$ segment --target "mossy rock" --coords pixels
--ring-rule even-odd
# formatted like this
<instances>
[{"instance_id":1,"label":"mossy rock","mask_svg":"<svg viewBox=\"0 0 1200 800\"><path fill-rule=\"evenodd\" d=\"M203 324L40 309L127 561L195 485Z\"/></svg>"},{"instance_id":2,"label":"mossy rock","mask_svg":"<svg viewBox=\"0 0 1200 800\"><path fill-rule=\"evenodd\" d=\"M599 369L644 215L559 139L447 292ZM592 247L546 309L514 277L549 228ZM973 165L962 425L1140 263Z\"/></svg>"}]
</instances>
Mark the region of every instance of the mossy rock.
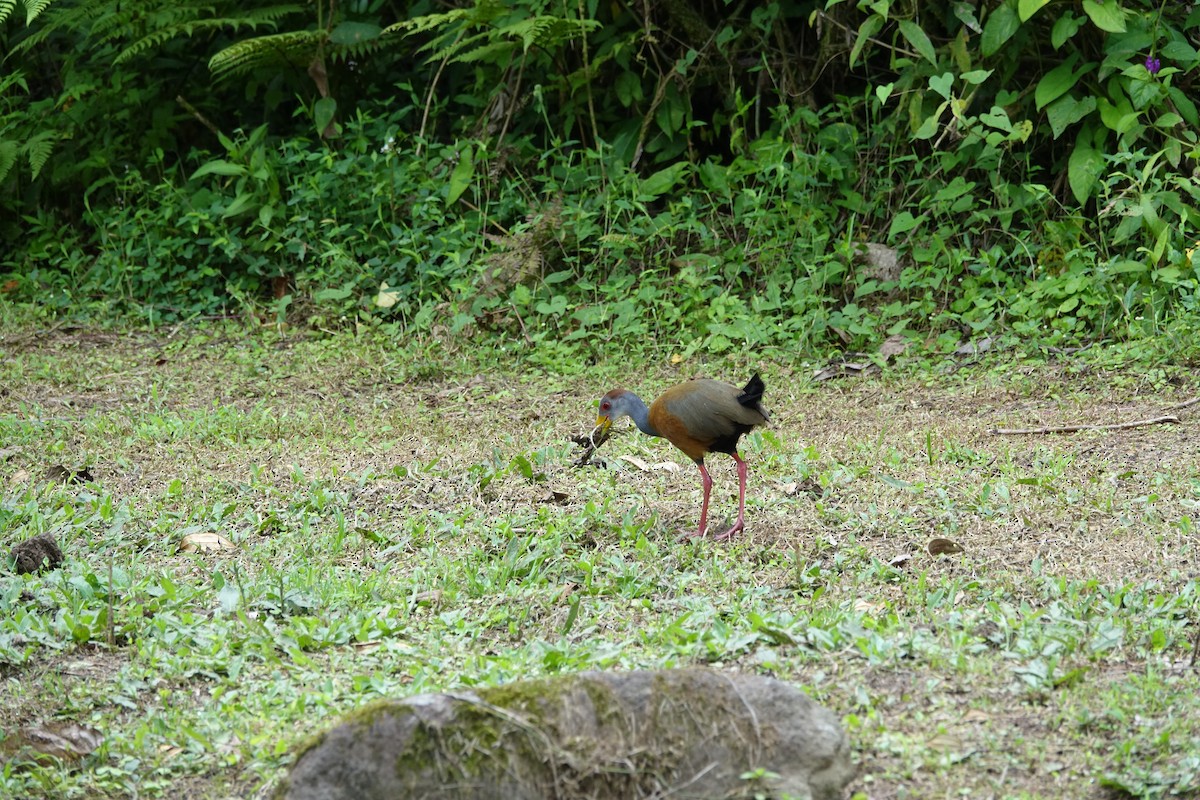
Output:
<instances>
[{"instance_id":1,"label":"mossy rock","mask_svg":"<svg viewBox=\"0 0 1200 800\"><path fill-rule=\"evenodd\" d=\"M483 800L540 800L544 798L602 800L660 796L689 799L759 797L829 800L840 797L852 774L847 737L835 716L792 686L770 678L697 669L656 672L584 673L474 690L375 703L356 712L302 748L292 772L277 794L277 800L393 800L400 798Z\"/></svg>"}]
</instances>

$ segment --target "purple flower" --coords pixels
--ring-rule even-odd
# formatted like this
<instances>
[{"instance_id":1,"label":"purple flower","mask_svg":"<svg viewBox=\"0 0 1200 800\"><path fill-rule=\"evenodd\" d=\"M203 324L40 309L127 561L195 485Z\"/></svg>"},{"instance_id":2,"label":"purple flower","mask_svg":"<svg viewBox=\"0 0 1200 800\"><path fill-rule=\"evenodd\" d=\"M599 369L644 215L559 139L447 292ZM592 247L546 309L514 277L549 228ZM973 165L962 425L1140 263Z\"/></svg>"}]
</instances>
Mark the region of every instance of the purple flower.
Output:
<instances>
[{"instance_id":1,"label":"purple flower","mask_svg":"<svg viewBox=\"0 0 1200 800\"><path fill-rule=\"evenodd\" d=\"M1158 73L1161 67L1161 60L1151 55L1146 58L1144 64L1147 71L1152 75L1154 75Z\"/></svg>"}]
</instances>

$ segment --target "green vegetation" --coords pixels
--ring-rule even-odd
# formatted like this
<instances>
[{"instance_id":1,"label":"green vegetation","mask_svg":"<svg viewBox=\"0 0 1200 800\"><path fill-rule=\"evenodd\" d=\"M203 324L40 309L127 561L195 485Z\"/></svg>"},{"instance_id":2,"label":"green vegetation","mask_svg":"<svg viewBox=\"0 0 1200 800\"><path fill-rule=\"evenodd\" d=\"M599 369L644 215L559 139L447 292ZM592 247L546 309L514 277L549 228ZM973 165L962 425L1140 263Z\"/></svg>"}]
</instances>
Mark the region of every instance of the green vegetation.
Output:
<instances>
[{"instance_id":1,"label":"green vegetation","mask_svg":"<svg viewBox=\"0 0 1200 800\"><path fill-rule=\"evenodd\" d=\"M1058 361L989 355L983 367L940 371L920 361L877 380L809 383L810 366L760 361L776 423L744 440L751 471L747 534L724 546L675 538L693 524L700 491L692 473L640 468L677 456L669 446L630 432L600 449L609 469L573 469L570 436L590 427L598 394L631 376L626 359L548 371L525 355L449 347L427 351L371 334L303 337L212 326L144 334L6 332L0 408L0 542L51 532L67 554L63 568L35 577L0 573L0 749L12 747L18 730L56 720L85 725L104 736L98 750L76 763L10 761L0 772L0 795L20 797L243 797L274 784L313 729L378 699L571 671L695 665L768 672L801 685L844 718L863 771L852 788L866 796L1092 797L1105 784L1138 798L1187 797L1200 791L1200 709L1192 657L1200 608L1195 521L1200 485L1186 408L1182 424L1057 436L995 437L990 428L1147 418L1183 399L1192 377L1165 340L1159 350L1099 349ZM685 374L741 375L741 360L668 363L665 356L636 381L649 394ZM732 512L736 482L728 459L713 459L715 525ZM198 534L222 534L235 549L181 553L181 543ZM957 542L964 552L930 557L925 547L934 536Z\"/></svg>"},{"instance_id":2,"label":"green vegetation","mask_svg":"<svg viewBox=\"0 0 1200 800\"><path fill-rule=\"evenodd\" d=\"M633 5L590 2L329 3L309 6L96 0L0 1L0 40L10 52L0 72L0 229L13 246L0 256L3 293L50 314L156 325L218 313L307 320L317 328L363 323L486 338L500 334L585 358L598 344L666 336L691 352L721 353L749 346L864 348L893 334L936 338L938 350L953 351L963 337L1007 335L1066 343L1156 334L1195 315L1198 129L1195 82L1200 14L1187 5L1135 0L1075 3L1011 0L976 9L949 3L901 6L880 2L661 3L645 14Z\"/></svg>"}]
</instances>

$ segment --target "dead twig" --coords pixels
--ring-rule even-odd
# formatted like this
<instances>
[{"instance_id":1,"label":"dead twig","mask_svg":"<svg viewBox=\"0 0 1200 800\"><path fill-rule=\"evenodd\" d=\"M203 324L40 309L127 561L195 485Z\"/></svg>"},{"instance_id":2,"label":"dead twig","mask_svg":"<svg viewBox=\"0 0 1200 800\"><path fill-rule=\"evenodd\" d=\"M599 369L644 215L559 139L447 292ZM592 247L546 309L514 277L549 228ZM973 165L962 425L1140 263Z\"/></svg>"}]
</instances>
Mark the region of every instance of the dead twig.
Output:
<instances>
[{"instance_id":1,"label":"dead twig","mask_svg":"<svg viewBox=\"0 0 1200 800\"><path fill-rule=\"evenodd\" d=\"M571 441L583 447L585 451L571 464L576 467L588 466L591 457L598 448L608 439L611 434L611 428L608 434L600 433L601 429L597 427L587 434L582 434L572 437Z\"/></svg>"},{"instance_id":2,"label":"dead twig","mask_svg":"<svg viewBox=\"0 0 1200 800\"><path fill-rule=\"evenodd\" d=\"M1178 424L1182 421L1175 415L1164 415L1157 417L1141 420L1118 423L1090 425L1086 424L1032 428L1010 429L999 428L989 431L994 435L1022 435L1064 433L1070 433L1091 430L1112 430L1127 429L1159 424Z\"/></svg>"},{"instance_id":3,"label":"dead twig","mask_svg":"<svg viewBox=\"0 0 1200 800\"><path fill-rule=\"evenodd\" d=\"M1200 402L1200 395L1178 404L1171 406L1169 406L1167 410L1180 410L1188 408Z\"/></svg>"}]
</instances>

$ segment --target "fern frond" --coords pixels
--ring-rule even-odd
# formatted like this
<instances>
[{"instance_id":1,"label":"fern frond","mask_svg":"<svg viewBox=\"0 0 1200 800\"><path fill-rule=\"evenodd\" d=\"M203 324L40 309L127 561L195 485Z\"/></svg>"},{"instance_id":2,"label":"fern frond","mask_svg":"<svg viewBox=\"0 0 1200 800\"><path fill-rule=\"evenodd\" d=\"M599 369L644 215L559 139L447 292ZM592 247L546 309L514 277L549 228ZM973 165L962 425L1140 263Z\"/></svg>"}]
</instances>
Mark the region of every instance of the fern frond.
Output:
<instances>
[{"instance_id":1,"label":"fern frond","mask_svg":"<svg viewBox=\"0 0 1200 800\"><path fill-rule=\"evenodd\" d=\"M106 10L111 11L111 3L106 0L87 0L76 5L68 4L58 6L50 10L42 24L28 36L12 46L12 53L25 53L38 46L60 30L90 30L94 22L106 16ZM52 0L38 0L40 5L39 14L51 5ZM26 0L26 7L28 12L30 0Z\"/></svg>"},{"instance_id":2,"label":"fern frond","mask_svg":"<svg viewBox=\"0 0 1200 800\"><path fill-rule=\"evenodd\" d=\"M0 96L3 96L11 87L16 86L20 87L27 95L29 90L24 73L20 70L16 70L11 73L6 75L0 76Z\"/></svg>"},{"instance_id":3,"label":"fern frond","mask_svg":"<svg viewBox=\"0 0 1200 800\"><path fill-rule=\"evenodd\" d=\"M166 24L125 48L114 59L114 64L123 63L178 36L192 37L199 33L229 28L235 31L248 28L252 30L265 26L273 28L277 27L279 20L287 15L303 11L302 7L294 5L282 5L268 8L253 10L240 17L232 18L187 19Z\"/></svg>"},{"instance_id":4,"label":"fern frond","mask_svg":"<svg viewBox=\"0 0 1200 800\"><path fill-rule=\"evenodd\" d=\"M427 32L438 28L442 28L454 22L459 22L467 18L471 14L469 9L456 9L449 12L412 18L398 22L384 28L382 35L400 34L413 35Z\"/></svg>"},{"instance_id":5,"label":"fern frond","mask_svg":"<svg viewBox=\"0 0 1200 800\"><path fill-rule=\"evenodd\" d=\"M57 140L57 133L46 131L32 138L25 144L24 148L31 171L33 180L37 178L41 170L49 160Z\"/></svg>"},{"instance_id":6,"label":"fern frond","mask_svg":"<svg viewBox=\"0 0 1200 800\"><path fill-rule=\"evenodd\" d=\"M236 43L216 53L209 62L210 71L217 77L222 79L246 73L256 68L273 64L302 62L307 63L319 44L324 41L325 35L323 31L296 31L247 39Z\"/></svg>"},{"instance_id":7,"label":"fern frond","mask_svg":"<svg viewBox=\"0 0 1200 800\"><path fill-rule=\"evenodd\" d=\"M324 54L332 62L344 62L350 59L361 58L376 53L385 47L386 43L379 40L373 40L329 47Z\"/></svg>"},{"instance_id":8,"label":"fern frond","mask_svg":"<svg viewBox=\"0 0 1200 800\"><path fill-rule=\"evenodd\" d=\"M16 5L16 0L0 0L0 23L2 25L15 9ZM0 175L0 179L2 179L3 175Z\"/></svg>"},{"instance_id":9,"label":"fern frond","mask_svg":"<svg viewBox=\"0 0 1200 800\"><path fill-rule=\"evenodd\" d=\"M483 62L501 65L510 59L515 49L514 43L507 41L491 41L465 52L457 55L450 59L451 62L464 63L474 63Z\"/></svg>"},{"instance_id":10,"label":"fern frond","mask_svg":"<svg viewBox=\"0 0 1200 800\"><path fill-rule=\"evenodd\" d=\"M27 14L26 24L29 24L55 1L53 0L25 0L26 16Z\"/></svg>"},{"instance_id":11,"label":"fern frond","mask_svg":"<svg viewBox=\"0 0 1200 800\"><path fill-rule=\"evenodd\" d=\"M3 182L16 162L17 158L17 146L16 142L5 140L0 140L0 182Z\"/></svg>"},{"instance_id":12,"label":"fern frond","mask_svg":"<svg viewBox=\"0 0 1200 800\"><path fill-rule=\"evenodd\" d=\"M449 61L466 63L487 62L499 64L510 57L519 40L525 53L535 47L551 51L574 39L582 38L601 23L590 20L579 21L541 15L478 34L444 50L442 54L452 53ZM483 44L471 46L482 39L486 40Z\"/></svg>"}]
</instances>

